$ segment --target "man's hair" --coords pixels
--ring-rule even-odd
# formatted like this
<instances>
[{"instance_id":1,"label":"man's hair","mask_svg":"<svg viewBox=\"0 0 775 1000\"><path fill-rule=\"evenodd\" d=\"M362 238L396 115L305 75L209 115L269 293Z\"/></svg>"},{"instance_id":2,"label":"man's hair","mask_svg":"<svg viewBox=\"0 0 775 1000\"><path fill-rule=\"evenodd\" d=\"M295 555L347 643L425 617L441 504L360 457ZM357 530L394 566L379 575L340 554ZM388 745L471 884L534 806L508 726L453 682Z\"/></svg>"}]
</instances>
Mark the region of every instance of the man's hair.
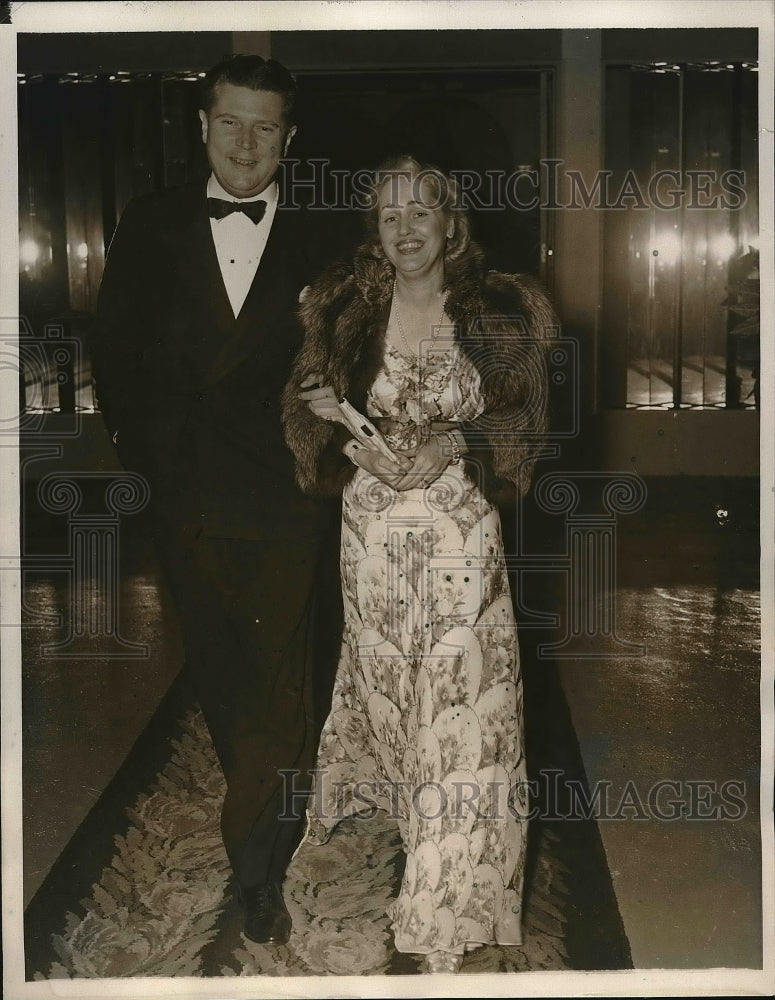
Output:
<instances>
[{"instance_id":1,"label":"man's hair","mask_svg":"<svg viewBox=\"0 0 775 1000\"><path fill-rule=\"evenodd\" d=\"M236 54L227 57L209 70L201 82L200 106L208 115L214 103L216 87L222 83L226 83L255 90L270 91L278 94L282 97L285 122L287 126L294 124L294 111L297 89L293 75L279 62L256 55L244 54Z\"/></svg>"}]
</instances>

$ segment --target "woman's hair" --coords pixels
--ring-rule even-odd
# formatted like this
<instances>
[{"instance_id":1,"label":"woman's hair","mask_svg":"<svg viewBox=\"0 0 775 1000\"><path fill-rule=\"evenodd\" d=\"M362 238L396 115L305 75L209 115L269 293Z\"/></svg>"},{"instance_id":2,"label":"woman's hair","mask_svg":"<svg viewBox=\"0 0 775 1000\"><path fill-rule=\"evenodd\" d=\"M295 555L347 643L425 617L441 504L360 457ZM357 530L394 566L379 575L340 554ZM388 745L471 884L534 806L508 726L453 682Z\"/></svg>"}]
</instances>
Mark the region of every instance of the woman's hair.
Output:
<instances>
[{"instance_id":1,"label":"woman's hair","mask_svg":"<svg viewBox=\"0 0 775 1000\"><path fill-rule=\"evenodd\" d=\"M453 235L448 238L444 256L446 261L451 261L461 256L468 248L470 241L470 225L467 213L462 204L458 185L454 178L445 174L433 164L423 163L410 155L399 155L384 162L374 173L368 194L368 207L365 223L366 249L379 259L386 259L379 235L379 195L385 184L394 183L398 177L404 177L419 185L427 182L431 189L433 200L431 207L440 209L447 221L452 220L454 225Z\"/></svg>"},{"instance_id":2,"label":"woman's hair","mask_svg":"<svg viewBox=\"0 0 775 1000\"><path fill-rule=\"evenodd\" d=\"M291 73L279 62L256 55L235 54L227 57L207 72L200 84L200 106L208 114L214 102L216 87L222 82L258 91L268 91L278 93L282 98L286 126L292 126L294 119L294 109L297 91L295 80Z\"/></svg>"}]
</instances>

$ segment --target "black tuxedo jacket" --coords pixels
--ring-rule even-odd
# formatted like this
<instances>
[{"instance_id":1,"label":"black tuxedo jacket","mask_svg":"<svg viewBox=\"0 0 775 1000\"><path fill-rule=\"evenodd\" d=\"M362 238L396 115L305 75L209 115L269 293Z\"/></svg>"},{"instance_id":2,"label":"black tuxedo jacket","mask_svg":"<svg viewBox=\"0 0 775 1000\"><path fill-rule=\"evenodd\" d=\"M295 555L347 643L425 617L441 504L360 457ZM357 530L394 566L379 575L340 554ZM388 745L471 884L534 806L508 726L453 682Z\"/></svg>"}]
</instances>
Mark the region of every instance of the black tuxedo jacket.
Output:
<instances>
[{"instance_id":1,"label":"black tuxedo jacket","mask_svg":"<svg viewBox=\"0 0 775 1000\"><path fill-rule=\"evenodd\" d=\"M126 207L110 247L98 303L96 333L92 347L98 399L110 432L115 433L121 463L147 477L156 514L171 528L222 537L265 539L291 532L318 531L328 515L320 504L302 495L294 481L293 458L282 437L279 400L302 336L295 314L300 291L319 271L321 241L313 237L309 213L278 206L264 254L242 309L235 319L221 275L207 213L205 183L140 197Z\"/></svg>"}]
</instances>

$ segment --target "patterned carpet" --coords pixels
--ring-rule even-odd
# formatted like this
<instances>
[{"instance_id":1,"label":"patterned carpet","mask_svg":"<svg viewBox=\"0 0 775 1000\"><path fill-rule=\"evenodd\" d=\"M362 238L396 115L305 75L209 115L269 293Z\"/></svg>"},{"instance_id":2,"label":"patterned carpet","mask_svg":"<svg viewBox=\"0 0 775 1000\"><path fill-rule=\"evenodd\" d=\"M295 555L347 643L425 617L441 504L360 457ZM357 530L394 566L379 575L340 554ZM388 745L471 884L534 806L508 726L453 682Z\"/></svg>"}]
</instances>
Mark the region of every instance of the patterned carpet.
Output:
<instances>
[{"instance_id":1,"label":"patterned carpet","mask_svg":"<svg viewBox=\"0 0 775 1000\"><path fill-rule=\"evenodd\" d=\"M103 867L88 896L67 910L61 931L51 936L52 959L31 971L35 979L147 976L260 975L282 976L387 974L419 972L419 959L395 953L385 909L398 890L403 868L403 855L396 825L383 814L342 823L328 844L321 847L303 846L290 867L283 891L295 926L288 946L272 947L250 943L239 931L239 915L230 890L228 862L220 839L218 817L225 786L200 711L190 709L184 716L169 759L150 789L127 808L128 830L114 838L115 851L109 864ZM465 956L464 971L483 972L569 969L565 940L568 869L558 852L558 834L537 824L534 866L525 911L525 945L520 948L482 948Z\"/></svg>"},{"instance_id":2,"label":"patterned carpet","mask_svg":"<svg viewBox=\"0 0 775 1000\"><path fill-rule=\"evenodd\" d=\"M225 782L201 714L182 673L172 686L130 754L56 862L25 912L25 959L27 980L155 976L272 976L420 974L422 957L397 953L385 910L399 890L405 860L397 827L385 814L342 822L325 846L302 845L282 887L294 923L290 943L281 947L256 945L245 938L218 825ZM540 790L534 805L551 818L532 821L529 829L522 947L485 947L464 955L463 972L632 968L632 962L595 821L561 821L562 809L547 809ZM527 657L523 663L528 777L535 779L542 769L555 769L586 784L576 739L556 672L551 664Z\"/></svg>"},{"instance_id":3,"label":"patterned carpet","mask_svg":"<svg viewBox=\"0 0 775 1000\"><path fill-rule=\"evenodd\" d=\"M190 697L176 683L125 763L59 857L25 913L25 960L28 980L150 975L215 977L419 973L419 962L395 952L385 918L385 902L396 894L404 865L396 830L384 817L342 825L325 848L302 848L289 873L284 892L295 926L288 947L266 948L247 942L242 935L240 913L232 894L216 819L223 788L207 733ZM531 823L527 856L524 947L517 949L482 949L465 956L463 972L546 969L605 970L633 968L596 822L543 820ZM639 513L640 525L635 541L622 548L620 575L626 584L666 586L668 581L725 580L724 586L756 587L758 532L730 534L734 524L713 535L708 553L700 546L706 528L687 521L681 510L704 511L712 499L743 519L749 497L701 484L679 504L675 499L675 482L665 484L663 499ZM523 658L529 778L557 769L566 779L587 781L555 666L528 654ZM553 636L523 632L528 648ZM664 537L657 529L671 517L677 523ZM640 660L630 668L648 682ZM541 600L527 600L527 607L543 607Z\"/></svg>"}]
</instances>

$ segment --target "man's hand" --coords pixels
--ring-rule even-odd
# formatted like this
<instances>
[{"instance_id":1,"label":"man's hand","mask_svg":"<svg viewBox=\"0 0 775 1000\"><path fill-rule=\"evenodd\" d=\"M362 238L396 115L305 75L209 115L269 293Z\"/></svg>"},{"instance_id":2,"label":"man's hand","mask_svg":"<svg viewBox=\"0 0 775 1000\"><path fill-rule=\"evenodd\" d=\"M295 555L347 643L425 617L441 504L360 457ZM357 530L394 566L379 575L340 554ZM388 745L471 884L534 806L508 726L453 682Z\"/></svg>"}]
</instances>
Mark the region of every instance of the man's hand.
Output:
<instances>
[{"instance_id":1,"label":"man's hand","mask_svg":"<svg viewBox=\"0 0 775 1000\"><path fill-rule=\"evenodd\" d=\"M322 377L312 374L307 377L302 385L299 397L307 402L312 412L321 419L328 421L337 421L342 422L342 416L338 401L333 389L330 385L321 386Z\"/></svg>"}]
</instances>

